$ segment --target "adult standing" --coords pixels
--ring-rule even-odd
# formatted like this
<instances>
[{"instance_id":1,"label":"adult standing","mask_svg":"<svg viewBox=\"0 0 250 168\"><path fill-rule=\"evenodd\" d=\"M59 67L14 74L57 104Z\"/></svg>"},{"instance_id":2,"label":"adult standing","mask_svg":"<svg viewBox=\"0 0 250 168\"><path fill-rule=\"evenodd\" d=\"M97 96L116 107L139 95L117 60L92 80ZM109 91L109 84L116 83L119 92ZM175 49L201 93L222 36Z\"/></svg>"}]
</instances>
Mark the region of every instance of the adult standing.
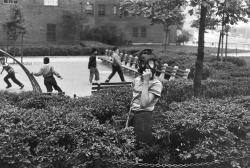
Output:
<instances>
[{"instance_id":1,"label":"adult standing","mask_svg":"<svg viewBox=\"0 0 250 168\"><path fill-rule=\"evenodd\" d=\"M136 137L136 142L143 142L151 145L153 142L152 128L153 124L153 118L152 114L155 106L161 94L163 87L162 83L155 77L155 75L157 64L157 60L155 56L151 54L151 50L145 50L142 55L139 55L138 62L138 67L139 65L138 72L141 74L133 81L133 96L131 104L131 109L129 121L127 126L131 126L134 127L134 133Z\"/></svg>"},{"instance_id":2,"label":"adult standing","mask_svg":"<svg viewBox=\"0 0 250 168\"><path fill-rule=\"evenodd\" d=\"M89 84L92 84L92 81L95 74L95 80L98 84L99 82L99 72L97 68L96 57L97 53L97 49L96 48L92 48L91 53L93 54L89 57L88 68L90 72L89 80Z\"/></svg>"},{"instance_id":3,"label":"adult standing","mask_svg":"<svg viewBox=\"0 0 250 168\"><path fill-rule=\"evenodd\" d=\"M3 71L6 70L8 74L4 77L4 81L6 82L7 86L6 88L8 89L8 88L12 87L12 86L8 79L11 78L13 82L20 86L20 89L23 89L24 85L18 80L16 79L14 70L9 64L5 62L5 58L0 58L1 63L3 67L3 68L0 74L2 74Z\"/></svg>"},{"instance_id":4,"label":"adult standing","mask_svg":"<svg viewBox=\"0 0 250 168\"><path fill-rule=\"evenodd\" d=\"M125 81L122 69L121 68L122 63L121 62L119 54L119 50L118 47L114 47L113 49L112 62L113 60L112 65L112 72L109 76L105 81L105 82L109 82L115 74L117 71L119 75L122 82L126 82Z\"/></svg>"}]
</instances>

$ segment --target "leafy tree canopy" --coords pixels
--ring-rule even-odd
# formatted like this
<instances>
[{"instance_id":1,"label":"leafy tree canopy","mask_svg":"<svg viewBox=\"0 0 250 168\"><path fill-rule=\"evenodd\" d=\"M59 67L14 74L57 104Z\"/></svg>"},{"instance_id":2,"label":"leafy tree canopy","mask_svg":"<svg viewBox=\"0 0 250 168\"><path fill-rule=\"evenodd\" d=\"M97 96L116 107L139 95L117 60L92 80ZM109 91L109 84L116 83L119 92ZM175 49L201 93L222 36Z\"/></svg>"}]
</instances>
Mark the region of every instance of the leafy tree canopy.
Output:
<instances>
[{"instance_id":1,"label":"leafy tree canopy","mask_svg":"<svg viewBox=\"0 0 250 168\"><path fill-rule=\"evenodd\" d=\"M176 25L183 25L183 23L184 17L182 5L183 7L183 1L181 0L158 0L154 1L144 0L121 0L120 11L121 9L121 15L126 16L130 14L134 15L143 16L151 20L151 24L161 24L165 26Z\"/></svg>"}]
</instances>

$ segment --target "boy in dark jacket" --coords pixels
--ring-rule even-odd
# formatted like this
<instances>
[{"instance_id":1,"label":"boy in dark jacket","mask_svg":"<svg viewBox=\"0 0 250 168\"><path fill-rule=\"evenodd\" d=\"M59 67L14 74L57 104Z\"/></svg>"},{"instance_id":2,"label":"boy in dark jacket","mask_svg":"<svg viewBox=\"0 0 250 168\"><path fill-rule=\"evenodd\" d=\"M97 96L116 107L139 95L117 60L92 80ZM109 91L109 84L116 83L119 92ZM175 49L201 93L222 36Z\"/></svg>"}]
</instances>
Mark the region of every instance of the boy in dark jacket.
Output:
<instances>
[{"instance_id":1,"label":"boy in dark jacket","mask_svg":"<svg viewBox=\"0 0 250 168\"><path fill-rule=\"evenodd\" d=\"M90 72L89 80L89 84L92 84L93 77L95 74L95 80L98 84L99 82L99 72L97 68L96 57L97 53L97 49L96 48L92 48L92 54L89 58L88 68Z\"/></svg>"},{"instance_id":2,"label":"boy in dark jacket","mask_svg":"<svg viewBox=\"0 0 250 168\"><path fill-rule=\"evenodd\" d=\"M12 87L12 86L8 79L11 78L13 82L20 86L20 88L21 90L24 86L20 81L16 79L14 70L10 65L5 62L5 58L0 58L1 63L3 67L3 68L0 74L2 74L3 71L6 70L8 74L5 76L4 80L7 84L7 88L6 86L7 89L11 87Z\"/></svg>"}]
</instances>

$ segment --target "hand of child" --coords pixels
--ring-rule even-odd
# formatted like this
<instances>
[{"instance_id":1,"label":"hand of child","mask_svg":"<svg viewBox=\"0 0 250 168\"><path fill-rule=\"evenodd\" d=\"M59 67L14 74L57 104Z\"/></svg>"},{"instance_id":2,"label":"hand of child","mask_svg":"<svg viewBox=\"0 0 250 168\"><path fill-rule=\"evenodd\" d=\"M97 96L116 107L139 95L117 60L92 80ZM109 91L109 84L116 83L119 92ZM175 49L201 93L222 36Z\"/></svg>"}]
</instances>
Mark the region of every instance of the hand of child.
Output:
<instances>
[{"instance_id":1,"label":"hand of child","mask_svg":"<svg viewBox=\"0 0 250 168\"><path fill-rule=\"evenodd\" d=\"M148 82L152 76L152 73L150 69L146 69L143 73L142 75L142 79L146 82Z\"/></svg>"}]
</instances>

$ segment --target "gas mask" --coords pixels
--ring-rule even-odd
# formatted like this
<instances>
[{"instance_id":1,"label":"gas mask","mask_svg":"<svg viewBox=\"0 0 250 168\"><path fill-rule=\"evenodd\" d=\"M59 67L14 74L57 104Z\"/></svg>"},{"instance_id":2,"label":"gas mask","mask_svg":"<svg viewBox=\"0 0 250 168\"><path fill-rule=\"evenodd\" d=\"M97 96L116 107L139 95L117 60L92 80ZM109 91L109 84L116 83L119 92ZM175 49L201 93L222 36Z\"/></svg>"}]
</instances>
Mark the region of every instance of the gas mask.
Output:
<instances>
[{"instance_id":1,"label":"gas mask","mask_svg":"<svg viewBox=\"0 0 250 168\"><path fill-rule=\"evenodd\" d=\"M156 71L157 65L157 59L155 55L153 54L151 49L146 49L142 51L139 55L138 62L137 61L138 65L138 71L140 74L144 74L143 73L146 69L150 69L152 73L152 79Z\"/></svg>"}]
</instances>

